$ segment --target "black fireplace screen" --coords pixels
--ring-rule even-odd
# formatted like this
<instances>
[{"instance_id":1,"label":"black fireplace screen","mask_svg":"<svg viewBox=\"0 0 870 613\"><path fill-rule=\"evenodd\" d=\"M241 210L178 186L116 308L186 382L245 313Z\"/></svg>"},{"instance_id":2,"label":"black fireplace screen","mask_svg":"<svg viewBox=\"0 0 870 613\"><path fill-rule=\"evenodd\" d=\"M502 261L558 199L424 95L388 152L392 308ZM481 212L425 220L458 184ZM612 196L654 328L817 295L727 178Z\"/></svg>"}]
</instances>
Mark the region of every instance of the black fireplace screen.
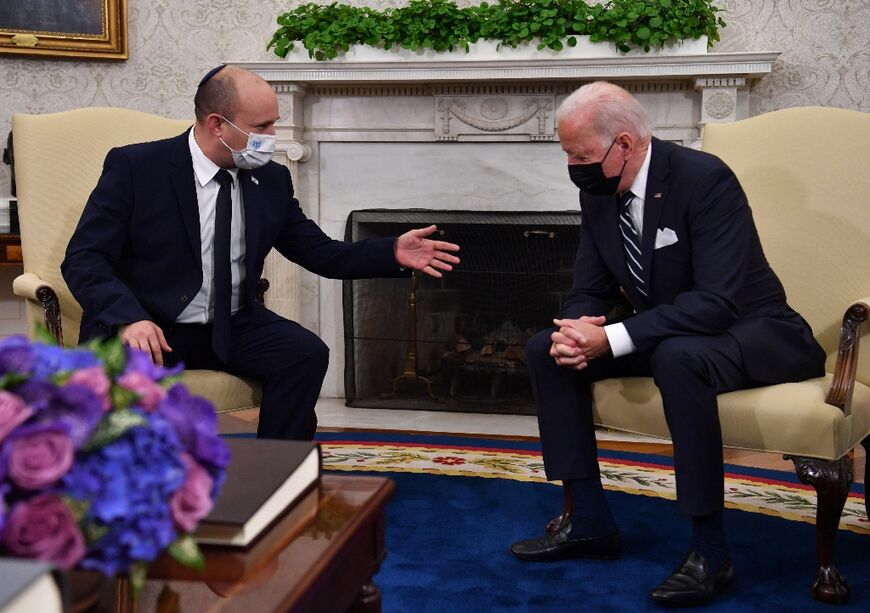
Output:
<instances>
[{"instance_id":1,"label":"black fireplace screen","mask_svg":"<svg viewBox=\"0 0 870 613\"><path fill-rule=\"evenodd\" d=\"M345 381L347 405L354 407L419 409L500 413L534 414L534 405L524 358L525 343L534 333L551 325L571 284L572 267L579 242L579 212L502 212L411 210L356 210L349 215L346 231L347 240L399 235L410 229L437 223L441 239L460 244L462 263L439 280L417 272L409 278L344 281Z\"/></svg>"}]
</instances>

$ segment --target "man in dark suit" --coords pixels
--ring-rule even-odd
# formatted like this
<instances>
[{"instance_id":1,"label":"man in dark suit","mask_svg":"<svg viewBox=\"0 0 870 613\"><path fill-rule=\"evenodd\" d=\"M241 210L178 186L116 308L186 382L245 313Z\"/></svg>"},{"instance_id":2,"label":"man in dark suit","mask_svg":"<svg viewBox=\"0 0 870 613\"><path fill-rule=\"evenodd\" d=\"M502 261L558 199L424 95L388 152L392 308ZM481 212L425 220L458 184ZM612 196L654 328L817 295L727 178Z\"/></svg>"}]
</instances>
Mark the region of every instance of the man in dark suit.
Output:
<instances>
[{"instance_id":1,"label":"man in dark suit","mask_svg":"<svg viewBox=\"0 0 870 613\"><path fill-rule=\"evenodd\" d=\"M722 522L724 490L722 445L716 394L755 386L801 380L823 375L825 355L805 321L787 305L784 289L765 258L745 194L733 172L717 157L652 138L648 116L637 100L616 85L600 82L583 86L566 99L557 113L560 141L567 156L570 177L579 188L582 213L581 235L572 288L553 330L542 331L527 343L527 362L535 395L547 479L564 481L569 515L551 523L545 536L517 542L511 548L516 557L532 560L553 560L574 557L616 558L621 550L620 532L608 506L600 480L592 412L591 383L606 378L628 376L653 377L660 391L673 443L678 507L691 518L693 530L687 553L675 572L649 594L655 601L672 605L701 605L734 583L734 575ZM623 291L634 313L610 319Z\"/></svg>"},{"instance_id":2,"label":"man in dark suit","mask_svg":"<svg viewBox=\"0 0 870 613\"><path fill-rule=\"evenodd\" d=\"M223 65L209 73L199 85L194 101L196 120L194 128L175 138L112 149L106 157L103 172L68 246L61 272L83 310L81 340L118 335L127 345L149 352L157 365L183 363L188 367L220 370L261 381L263 388L258 437L291 439L312 438L316 422L313 411L327 367L329 350L316 335L268 310L254 299L266 256L273 249L316 274L341 279L402 275L401 268L412 268L437 277L458 262L456 245L426 238L436 227L414 230L400 236L347 243L330 239L304 215L294 194L288 169L270 160L275 144L275 124L279 117L277 98L268 83L251 72Z\"/></svg>"}]
</instances>

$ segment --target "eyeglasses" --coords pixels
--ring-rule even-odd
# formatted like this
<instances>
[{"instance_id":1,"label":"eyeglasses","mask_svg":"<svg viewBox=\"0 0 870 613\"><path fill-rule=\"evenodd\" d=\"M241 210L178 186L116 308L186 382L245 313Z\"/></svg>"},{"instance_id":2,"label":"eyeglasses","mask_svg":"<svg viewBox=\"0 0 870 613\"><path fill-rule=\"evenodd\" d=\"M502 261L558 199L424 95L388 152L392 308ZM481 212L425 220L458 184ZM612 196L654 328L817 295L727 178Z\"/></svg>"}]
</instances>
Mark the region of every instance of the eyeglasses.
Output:
<instances>
[{"instance_id":1,"label":"eyeglasses","mask_svg":"<svg viewBox=\"0 0 870 613\"><path fill-rule=\"evenodd\" d=\"M202 87L206 83L215 75L222 70L228 65L226 64L222 64L212 69L202 78L197 87L198 88Z\"/></svg>"}]
</instances>

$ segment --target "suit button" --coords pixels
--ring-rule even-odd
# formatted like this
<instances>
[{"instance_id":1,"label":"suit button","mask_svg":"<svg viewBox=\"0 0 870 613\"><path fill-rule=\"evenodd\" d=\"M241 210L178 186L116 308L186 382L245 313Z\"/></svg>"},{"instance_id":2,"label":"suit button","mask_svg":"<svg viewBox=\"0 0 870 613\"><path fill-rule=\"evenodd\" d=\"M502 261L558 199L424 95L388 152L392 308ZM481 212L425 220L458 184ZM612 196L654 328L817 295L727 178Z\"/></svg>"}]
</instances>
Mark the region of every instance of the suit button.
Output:
<instances>
[{"instance_id":1,"label":"suit button","mask_svg":"<svg viewBox=\"0 0 870 613\"><path fill-rule=\"evenodd\" d=\"M183 303L187 303L189 299L188 296L184 295L186 296L182 296L180 300Z\"/></svg>"}]
</instances>

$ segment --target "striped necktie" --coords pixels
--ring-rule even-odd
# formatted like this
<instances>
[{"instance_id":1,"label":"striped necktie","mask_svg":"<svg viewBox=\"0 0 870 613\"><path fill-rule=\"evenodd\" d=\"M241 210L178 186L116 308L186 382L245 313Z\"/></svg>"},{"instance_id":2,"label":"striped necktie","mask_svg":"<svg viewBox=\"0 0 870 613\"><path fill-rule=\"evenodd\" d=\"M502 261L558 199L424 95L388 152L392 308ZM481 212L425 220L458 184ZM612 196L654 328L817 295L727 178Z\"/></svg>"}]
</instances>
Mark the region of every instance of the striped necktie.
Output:
<instances>
[{"instance_id":1,"label":"striped necktie","mask_svg":"<svg viewBox=\"0 0 870 613\"><path fill-rule=\"evenodd\" d=\"M641 263L641 241L632 221L629 211L630 204L635 196L630 190L623 193L620 197L619 229L622 235L627 268L639 292L647 297L647 293L643 277L643 271Z\"/></svg>"}]
</instances>

